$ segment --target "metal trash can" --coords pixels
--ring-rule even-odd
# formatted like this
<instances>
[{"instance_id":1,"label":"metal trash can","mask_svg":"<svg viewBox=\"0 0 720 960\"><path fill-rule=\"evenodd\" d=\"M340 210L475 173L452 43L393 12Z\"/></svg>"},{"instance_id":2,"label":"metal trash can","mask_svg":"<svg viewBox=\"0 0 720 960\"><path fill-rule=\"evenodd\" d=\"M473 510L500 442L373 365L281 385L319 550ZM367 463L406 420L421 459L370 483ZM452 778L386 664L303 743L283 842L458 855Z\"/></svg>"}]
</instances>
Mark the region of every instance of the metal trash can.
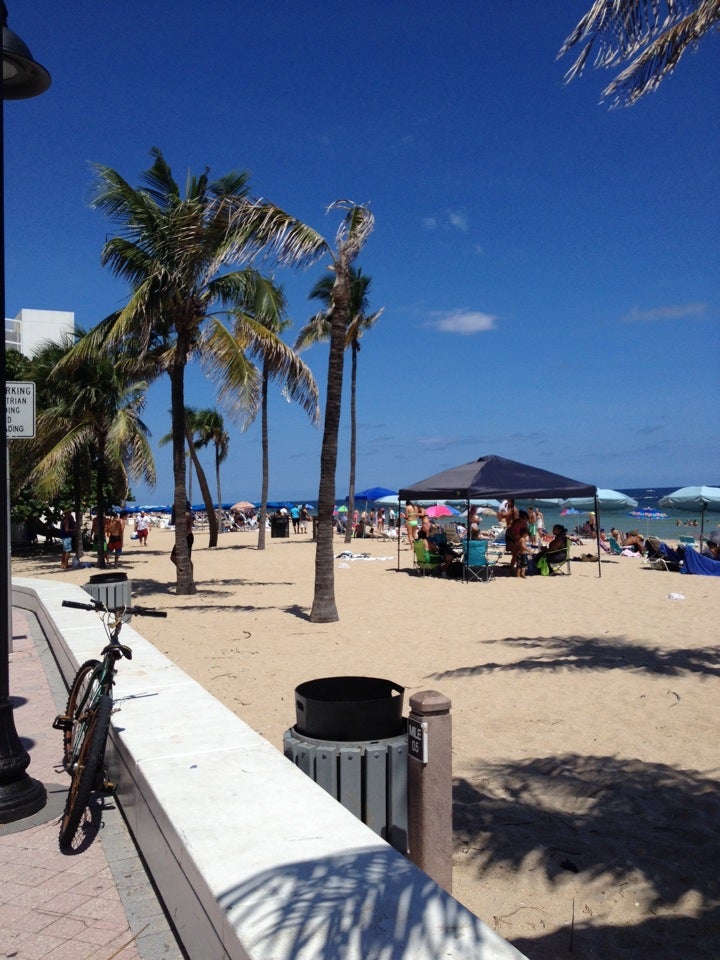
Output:
<instances>
[{"instance_id":1,"label":"metal trash can","mask_svg":"<svg viewBox=\"0 0 720 960\"><path fill-rule=\"evenodd\" d=\"M289 516L283 515L272 515L270 518L271 538L289 538Z\"/></svg>"},{"instance_id":2,"label":"metal trash can","mask_svg":"<svg viewBox=\"0 0 720 960\"><path fill-rule=\"evenodd\" d=\"M101 602L109 610L127 607L131 605L131 593L132 585L124 572L98 574L91 576L88 584L84 585L83 589L95 600Z\"/></svg>"},{"instance_id":3,"label":"metal trash can","mask_svg":"<svg viewBox=\"0 0 720 960\"><path fill-rule=\"evenodd\" d=\"M295 689L296 725L284 734L284 754L351 812L403 854L407 852L407 743L406 722L402 715L404 688L388 680L372 677L343 676L316 679L301 684Z\"/></svg>"},{"instance_id":4,"label":"metal trash can","mask_svg":"<svg viewBox=\"0 0 720 960\"><path fill-rule=\"evenodd\" d=\"M285 732L283 739L283 754L309 777L376 833L402 854L407 854L407 734L404 730L396 736L370 741L348 742L332 742L309 737L292 728Z\"/></svg>"}]
</instances>

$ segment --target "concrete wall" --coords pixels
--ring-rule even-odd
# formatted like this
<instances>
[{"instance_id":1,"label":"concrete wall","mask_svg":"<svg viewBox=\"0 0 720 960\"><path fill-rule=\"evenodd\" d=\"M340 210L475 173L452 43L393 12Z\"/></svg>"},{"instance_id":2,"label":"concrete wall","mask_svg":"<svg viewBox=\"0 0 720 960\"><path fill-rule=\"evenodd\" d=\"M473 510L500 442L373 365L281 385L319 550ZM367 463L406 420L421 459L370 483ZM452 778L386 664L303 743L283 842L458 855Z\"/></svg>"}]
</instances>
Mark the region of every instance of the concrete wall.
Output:
<instances>
[{"instance_id":1,"label":"concrete wall","mask_svg":"<svg viewBox=\"0 0 720 960\"><path fill-rule=\"evenodd\" d=\"M273 747L127 625L121 637L133 650L133 661L121 660L116 686L117 709L112 718L110 766L120 804L190 958L201 960L500 960L522 960L520 954L317 786ZM98 655L106 640L96 614L61 607L63 599L87 600L82 588L62 583L14 579L12 604L36 613L68 683L79 663Z\"/></svg>"}]
</instances>

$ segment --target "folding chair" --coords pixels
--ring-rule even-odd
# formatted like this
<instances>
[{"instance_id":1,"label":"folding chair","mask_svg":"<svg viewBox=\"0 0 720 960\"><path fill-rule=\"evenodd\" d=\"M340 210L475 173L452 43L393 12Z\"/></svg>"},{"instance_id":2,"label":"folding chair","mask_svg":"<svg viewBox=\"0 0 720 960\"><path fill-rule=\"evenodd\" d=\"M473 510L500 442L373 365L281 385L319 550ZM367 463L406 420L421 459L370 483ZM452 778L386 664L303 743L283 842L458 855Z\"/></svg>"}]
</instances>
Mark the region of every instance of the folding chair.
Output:
<instances>
[{"instance_id":1,"label":"folding chair","mask_svg":"<svg viewBox=\"0 0 720 960\"><path fill-rule=\"evenodd\" d=\"M440 574L442 559L439 554L428 552L424 539L420 538L414 542L414 565L416 570L423 576L426 574Z\"/></svg>"},{"instance_id":2,"label":"folding chair","mask_svg":"<svg viewBox=\"0 0 720 960\"><path fill-rule=\"evenodd\" d=\"M471 579L478 581L483 580L487 582L495 577L493 569L497 562L496 558L488 557L488 540L472 540L463 542L463 562L465 578L468 582Z\"/></svg>"},{"instance_id":3,"label":"folding chair","mask_svg":"<svg viewBox=\"0 0 720 960\"><path fill-rule=\"evenodd\" d=\"M543 575L563 575L571 573L570 558L570 549L571 541L566 537L565 548L550 552L541 557L537 567ZM546 574L543 565L547 571Z\"/></svg>"}]
</instances>

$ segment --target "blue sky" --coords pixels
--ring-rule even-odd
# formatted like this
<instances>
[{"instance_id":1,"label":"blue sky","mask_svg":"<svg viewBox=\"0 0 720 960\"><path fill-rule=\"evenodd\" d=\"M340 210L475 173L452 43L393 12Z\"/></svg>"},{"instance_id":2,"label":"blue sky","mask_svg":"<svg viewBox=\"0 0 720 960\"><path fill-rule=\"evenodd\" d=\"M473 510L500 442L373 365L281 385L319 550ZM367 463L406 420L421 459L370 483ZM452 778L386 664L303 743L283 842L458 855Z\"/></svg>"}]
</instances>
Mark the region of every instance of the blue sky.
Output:
<instances>
[{"instance_id":1,"label":"blue sky","mask_svg":"<svg viewBox=\"0 0 720 960\"><path fill-rule=\"evenodd\" d=\"M9 3L9 24L53 76L52 88L40 98L5 104L6 316L23 308L74 310L78 324L89 328L121 304L128 291L100 265L100 250L112 226L89 207L95 163L108 164L136 185L154 144L161 148L181 185L187 172L249 170L253 189L333 238L339 220L325 209L338 198L371 203L377 226L357 264L372 277L371 309L385 308L382 318L361 345L358 394L358 486L406 486L442 469L491 452L609 488L720 483L720 446L717 442L720 197L718 117L720 113L719 36L708 37L658 89L633 108L610 111L598 101L611 73L591 70L568 87L561 80L572 58L557 62L555 53L591 1L505 2L236 3L219 0L76 5L72 11L49 0ZM271 405L271 498L316 497L322 433L276 392ZM259 427L244 432L230 424L230 455L223 469L223 498L255 498L261 487ZM288 296L294 334L314 310L307 297L323 266L278 274ZM146 417L156 440L169 430L169 382L152 386ZM134 487L141 500L169 501L172 489L170 449L157 449L157 488ZM215 406L215 390L196 368L188 372L188 402L197 407ZM348 426L345 404L337 479L337 497L347 494ZM328 348L318 345L304 354L324 394Z\"/></svg>"}]
</instances>

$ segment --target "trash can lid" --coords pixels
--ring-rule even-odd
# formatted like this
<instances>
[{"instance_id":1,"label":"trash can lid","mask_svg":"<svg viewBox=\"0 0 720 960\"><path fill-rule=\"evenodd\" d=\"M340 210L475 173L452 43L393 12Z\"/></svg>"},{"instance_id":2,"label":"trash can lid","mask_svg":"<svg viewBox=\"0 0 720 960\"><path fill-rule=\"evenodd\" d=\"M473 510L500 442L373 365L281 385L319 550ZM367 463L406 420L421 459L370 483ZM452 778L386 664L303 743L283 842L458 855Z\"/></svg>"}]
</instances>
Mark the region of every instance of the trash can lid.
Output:
<instances>
[{"instance_id":1,"label":"trash can lid","mask_svg":"<svg viewBox=\"0 0 720 960\"><path fill-rule=\"evenodd\" d=\"M111 573L98 574L90 576L89 583L94 584L100 584L115 583L127 581L127 573L123 572L115 572Z\"/></svg>"}]
</instances>

